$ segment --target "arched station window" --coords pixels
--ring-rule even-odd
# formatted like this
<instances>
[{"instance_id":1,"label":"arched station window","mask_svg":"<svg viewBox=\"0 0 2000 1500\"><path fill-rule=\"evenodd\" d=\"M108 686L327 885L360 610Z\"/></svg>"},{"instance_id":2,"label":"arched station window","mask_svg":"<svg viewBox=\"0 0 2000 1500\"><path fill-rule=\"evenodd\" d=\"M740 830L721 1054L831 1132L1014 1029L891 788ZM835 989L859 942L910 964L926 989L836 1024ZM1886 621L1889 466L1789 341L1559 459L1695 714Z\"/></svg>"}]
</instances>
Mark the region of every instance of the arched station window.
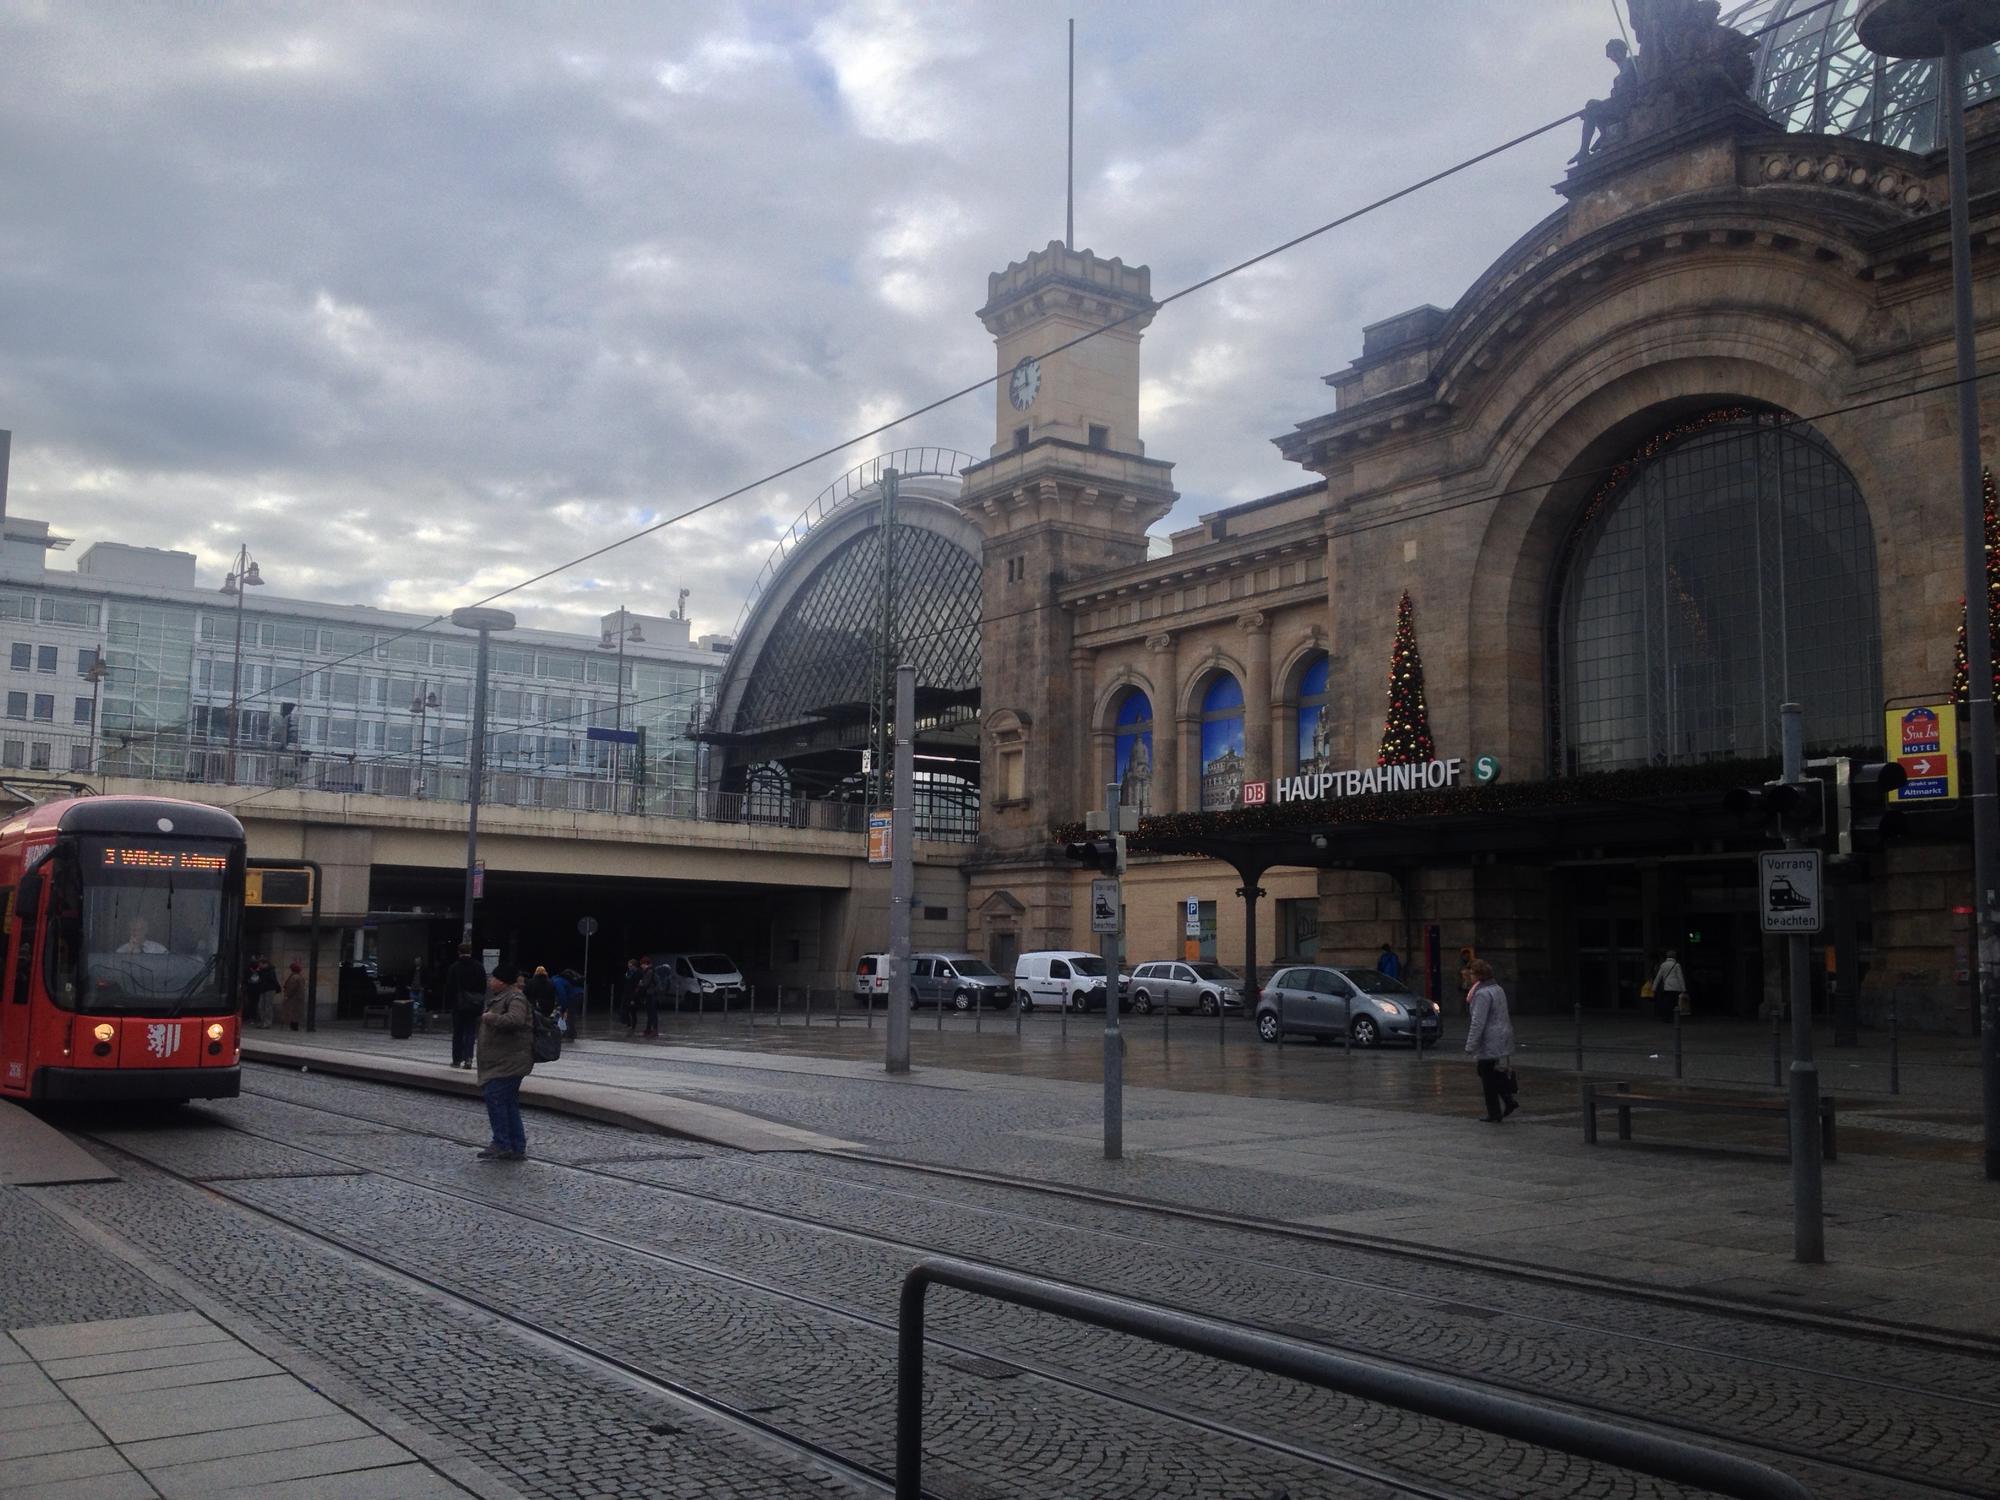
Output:
<instances>
[{"instance_id":1,"label":"arched station window","mask_svg":"<svg viewBox=\"0 0 2000 1500\"><path fill-rule=\"evenodd\" d=\"M1297 704L1297 730L1295 748L1295 764L1299 773L1316 772L1330 768L1331 725L1327 717L1329 658L1323 652L1311 660L1300 677Z\"/></svg>"},{"instance_id":2,"label":"arched station window","mask_svg":"<svg viewBox=\"0 0 2000 1500\"><path fill-rule=\"evenodd\" d=\"M1120 804L1137 809L1143 815L1150 810L1153 755L1153 718L1149 697L1142 691L1133 687L1119 701L1114 717L1114 763L1113 778L1121 788Z\"/></svg>"},{"instance_id":3,"label":"arched station window","mask_svg":"<svg viewBox=\"0 0 2000 1500\"><path fill-rule=\"evenodd\" d=\"M1241 686L1233 674L1218 673L1206 689L1201 702L1200 743L1200 808L1204 811L1224 810L1240 805L1244 749L1244 699Z\"/></svg>"},{"instance_id":4,"label":"arched station window","mask_svg":"<svg viewBox=\"0 0 2000 1500\"><path fill-rule=\"evenodd\" d=\"M1556 765L1568 773L1779 754L1778 710L1786 700L1804 704L1808 744L1834 747L1878 741L1881 665L1875 548L1868 510L1854 478L1823 437L1795 419L1732 408L1695 419L1656 436L1590 499L1560 561L1553 619Z\"/></svg>"}]
</instances>

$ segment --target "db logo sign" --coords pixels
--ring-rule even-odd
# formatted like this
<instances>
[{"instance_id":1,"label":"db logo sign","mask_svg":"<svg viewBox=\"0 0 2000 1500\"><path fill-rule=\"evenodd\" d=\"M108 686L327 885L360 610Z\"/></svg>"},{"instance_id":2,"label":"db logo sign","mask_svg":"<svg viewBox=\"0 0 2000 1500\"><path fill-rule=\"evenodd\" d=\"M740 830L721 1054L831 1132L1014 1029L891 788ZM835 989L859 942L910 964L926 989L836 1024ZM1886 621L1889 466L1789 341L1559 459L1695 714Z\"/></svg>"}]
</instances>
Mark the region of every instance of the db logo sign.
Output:
<instances>
[{"instance_id":1,"label":"db logo sign","mask_svg":"<svg viewBox=\"0 0 2000 1500\"><path fill-rule=\"evenodd\" d=\"M1244 806L1262 805L1266 803L1268 786L1266 781L1243 783L1241 790L1241 801Z\"/></svg>"}]
</instances>

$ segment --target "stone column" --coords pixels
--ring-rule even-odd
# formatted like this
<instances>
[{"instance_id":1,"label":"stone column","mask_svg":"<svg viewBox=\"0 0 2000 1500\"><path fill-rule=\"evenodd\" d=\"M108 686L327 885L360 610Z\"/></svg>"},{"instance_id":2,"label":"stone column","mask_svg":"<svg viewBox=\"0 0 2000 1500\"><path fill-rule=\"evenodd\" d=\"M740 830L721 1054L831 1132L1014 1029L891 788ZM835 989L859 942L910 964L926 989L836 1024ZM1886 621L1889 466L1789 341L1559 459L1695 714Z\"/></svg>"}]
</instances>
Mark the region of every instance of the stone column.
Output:
<instances>
[{"instance_id":1,"label":"stone column","mask_svg":"<svg viewBox=\"0 0 2000 1500\"><path fill-rule=\"evenodd\" d=\"M1097 724L1094 719L1094 651L1073 646L1070 655L1074 709L1073 721L1078 729L1071 747L1047 746L1046 754L1072 754L1076 778L1070 816L1081 817L1085 812L1102 806L1103 789L1108 780L1098 745Z\"/></svg>"},{"instance_id":2,"label":"stone column","mask_svg":"<svg viewBox=\"0 0 2000 1500\"><path fill-rule=\"evenodd\" d=\"M1245 781L1266 780L1277 772L1272 757L1271 643L1268 617L1260 612L1252 612L1236 621L1245 638L1244 727Z\"/></svg>"},{"instance_id":3,"label":"stone column","mask_svg":"<svg viewBox=\"0 0 2000 1500\"><path fill-rule=\"evenodd\" d=\"M1178 685L1177 649L1174 637L1168 632L1149 637L1146 643L1154 658L1153 731L1153 766L1152 811L1158 815L1181 811L1182 801L1180 779L1180 729L1177 711Z\"/></svg>"}]
</instances>

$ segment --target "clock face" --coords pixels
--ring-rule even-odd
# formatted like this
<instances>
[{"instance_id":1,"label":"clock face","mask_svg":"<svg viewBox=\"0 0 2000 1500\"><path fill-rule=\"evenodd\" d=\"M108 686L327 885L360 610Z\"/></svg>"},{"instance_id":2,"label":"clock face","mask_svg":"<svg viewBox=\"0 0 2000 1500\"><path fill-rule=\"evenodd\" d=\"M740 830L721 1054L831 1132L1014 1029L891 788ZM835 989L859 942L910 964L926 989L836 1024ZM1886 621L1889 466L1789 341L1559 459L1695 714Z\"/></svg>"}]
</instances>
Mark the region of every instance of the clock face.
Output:
<instances>
[{"instance_id":1,"label":"clock face","mask_svg":"<svg viewBox=\"0 0 2000 1500\"><path fill-rule=\"evenodd\" d=\"M1012 371L1009 381L1009 398L1016 410L1025 410L1032 405L1038 392L1041 375L1039 361L1031 356L1021 360Z\"/></svg>"}]
</instances>

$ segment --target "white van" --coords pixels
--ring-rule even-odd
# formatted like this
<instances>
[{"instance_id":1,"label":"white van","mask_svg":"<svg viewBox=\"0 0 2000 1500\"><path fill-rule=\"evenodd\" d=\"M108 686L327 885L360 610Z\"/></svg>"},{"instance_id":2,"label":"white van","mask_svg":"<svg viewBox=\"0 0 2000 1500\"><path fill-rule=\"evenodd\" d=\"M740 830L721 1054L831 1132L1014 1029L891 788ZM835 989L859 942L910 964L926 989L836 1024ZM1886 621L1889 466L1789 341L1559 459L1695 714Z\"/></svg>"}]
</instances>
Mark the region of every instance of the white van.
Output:
<instances>
[{"instance_id":1,"label":"white van","mask_svg":"<svg viewBox=\"0 0 2000 1500\"><path fill-rule=\"evenodd\" d=\"M1106 968L1100 955L1076 950L1046 950L1020 955L1015 972L1015 986L1020 1008L1025 1014L1039 1008L1075 1010L1103 1009L1106 992Z\"/></svg>"}]
</instances>

